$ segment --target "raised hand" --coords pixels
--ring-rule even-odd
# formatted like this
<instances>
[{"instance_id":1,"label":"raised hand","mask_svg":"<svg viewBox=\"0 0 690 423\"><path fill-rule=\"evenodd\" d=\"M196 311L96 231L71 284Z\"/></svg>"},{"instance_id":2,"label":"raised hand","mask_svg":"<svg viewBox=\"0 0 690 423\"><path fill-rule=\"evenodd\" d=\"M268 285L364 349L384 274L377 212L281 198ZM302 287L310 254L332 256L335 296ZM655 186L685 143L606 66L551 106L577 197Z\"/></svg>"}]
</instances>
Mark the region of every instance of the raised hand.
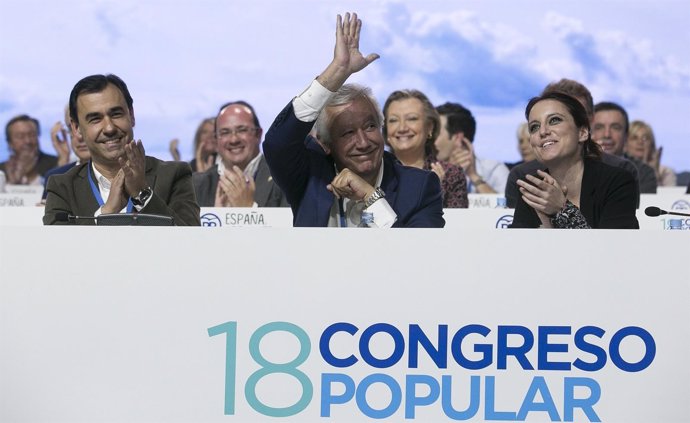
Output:
<instances>
[{"instance_id":1,"label":"raised hand","mask_svg":"<svg viewBox=\"0 0 690 423\"><path fill-rule=\"evenodd\" d=\"M379 57L379 55L372 53L365 57L359 50L359 46L362 23L361 19L357 19L357 14L346 13L344 20L338 14L336 29L336 43L334 51L334 61L339 65L347 69L353 74L363 69Z\"/></svg>"},{"instance_id":2,"label":"raised hand","mask_svg":"<svg viewBox=\"0 0 690 423\"><path fill-rule=\"evenodd\" d=\"M147 185L145 177L145 151L141 140L135 141L133 140L126 144L124 148L125 154L118 159L121 169L124 174L124 187L126 194L132 197L136 197Z\"/></svg>"},{"instance_id":3,"label":"raised hand","mask_svg":"<svg viewBox=\"0 0 690 423\"><path fill-rule=\"evenodd\" d=\"M333 60L324 72L317 78L322 85L331 91L337 91L351 74L358 72L380 57L378 54L372 53L366 56L361 53L359 49L360 34L362 26L362 21L358 18L356 13L346 13L344 18L339 15L337 16L336 31L336 40Z\"/></svg>"},{"instance_id":4,"label":"raised hand","mask_svg":"<svg viewBox=\"0 0 690 423\"><path fill-rule=\"evenodd\" d=\"M175 161L180 161L181 157L178 146L179 146L179 139L175 138L170 141L169 146L169 151L174 162Z\"/></svg>"},{"instance_id":5,"label":"raised hand","mask_svg":"<svg viewBox=\"0 0 690 423\"><path fill-rule=\"evenodd\" d=\"M70 149L68 136L67 131L62 122L57 121L51 128L51 138L52 144L58 156L58 166L63 166L69 163Z\"/></svg>"}]
</instances>

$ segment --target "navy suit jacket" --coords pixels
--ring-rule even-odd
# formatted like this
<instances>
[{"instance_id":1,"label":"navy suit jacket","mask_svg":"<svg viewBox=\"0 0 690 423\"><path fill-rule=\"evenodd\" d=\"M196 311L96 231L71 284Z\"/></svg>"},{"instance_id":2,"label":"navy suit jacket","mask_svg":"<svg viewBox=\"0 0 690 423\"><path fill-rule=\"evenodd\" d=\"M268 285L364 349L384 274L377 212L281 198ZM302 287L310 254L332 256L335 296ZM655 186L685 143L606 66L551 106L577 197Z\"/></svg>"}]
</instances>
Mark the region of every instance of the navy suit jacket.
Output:
<instances>
[{"instance_id":1,"label":"navy suit jacket","mask_svg":"<svg viewBox=\"0 0 690 423\"><path fill-rule=\"evenodd\" d=\"M335 200L334 196L326 187L336 176L334 162L331 156L326 154L318 143L308 135L314 122L303 122L296 118L291 101L276 118L266 135L263 145L264 154L274 179L285 194L293 210L293 225L300 227L327 227L331 208ZM441 191L439 179L435 173L401 165L390 153L385 151L383 161L384 170L381 188L386 194L385 198L397 215L394 227L443 227L445 223L443 216Z\"/></svg>"}]
</instances>

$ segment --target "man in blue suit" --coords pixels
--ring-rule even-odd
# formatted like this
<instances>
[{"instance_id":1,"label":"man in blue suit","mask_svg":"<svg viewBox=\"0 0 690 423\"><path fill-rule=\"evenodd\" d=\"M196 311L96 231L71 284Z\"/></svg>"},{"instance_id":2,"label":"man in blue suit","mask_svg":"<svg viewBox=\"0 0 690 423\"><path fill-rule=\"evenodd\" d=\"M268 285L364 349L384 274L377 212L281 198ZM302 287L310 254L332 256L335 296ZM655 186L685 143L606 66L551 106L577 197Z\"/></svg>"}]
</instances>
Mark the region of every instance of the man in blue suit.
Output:
<instances>
[{"instance_id":1,"label":"man in blue suit","mask_svg":"<svg viewBox=\"0 0 690 423\"><path fill-rule=\"evenodd\" d=\"M440 182L434 173L401 165L390 153L384 151L384 142L381 130L383 119L379 106L368 88L353 84L344 84L350 75L363 69L379 57L376 53L364 57L359 50L359 37L362 23L355 14L346 13L344 19L338 14L336 29L336 43L333 60L303 93L290 102L278 116L267 133L264 143L264 153L274 179L283 191L292 207L294 226L344 227L349 226L384 227L444 227ZM317 140L308 135L314 126Z\"/></svg>"}]
</instances>

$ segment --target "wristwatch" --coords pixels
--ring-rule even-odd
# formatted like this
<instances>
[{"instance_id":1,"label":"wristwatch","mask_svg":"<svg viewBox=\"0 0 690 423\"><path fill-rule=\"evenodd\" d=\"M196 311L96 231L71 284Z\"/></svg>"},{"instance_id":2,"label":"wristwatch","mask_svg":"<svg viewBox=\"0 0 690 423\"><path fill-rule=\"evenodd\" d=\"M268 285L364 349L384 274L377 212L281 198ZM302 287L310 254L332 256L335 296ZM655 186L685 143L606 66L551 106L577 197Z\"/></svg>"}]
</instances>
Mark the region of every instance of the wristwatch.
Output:
<instances>
[{"instance_id":1,"label":"wristwatch","mask_svg":"<svg viewBox=\"0 0 690 423\"><path fill-rule=\"evenodd\" d=\"M136 197L132 197L132 204L136 206L143 206L146 202L152 195L152 190L150 187L146 187L140 191Z\"/></svg>"},{"instance_id":2,"label":"wristwatch","mask_svg":"<svg viewBox=\"0 0 690 423\"><path fill-rule=\"evenodd\" d=\"M385 197L385 193L384 192L380 187L376 187L376 188L372 194L365 200L365 208L367 208L380 199Z\"/></svg>"}]
</instances>

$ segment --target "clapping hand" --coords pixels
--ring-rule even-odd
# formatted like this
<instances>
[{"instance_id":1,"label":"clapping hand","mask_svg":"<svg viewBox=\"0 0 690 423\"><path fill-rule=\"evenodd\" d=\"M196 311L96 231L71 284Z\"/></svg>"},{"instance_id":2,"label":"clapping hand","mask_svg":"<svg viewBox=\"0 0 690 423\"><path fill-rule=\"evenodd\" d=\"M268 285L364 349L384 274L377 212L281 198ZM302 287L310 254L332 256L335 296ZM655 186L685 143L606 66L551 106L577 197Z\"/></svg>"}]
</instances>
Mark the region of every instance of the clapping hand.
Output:
<instances>
[{"instance_id":1,"label":"clapping hand","mask_svg":"<svg viewBox=\"0 0 690 423\"><path fill-rule=\"evenodd\" d=\"M170 141L169 146L169 151L174 162L175 161L180 161L181 157L180 152L178 147L179 145L179 139L175 138Z\"/></svg>"},{"instance_id":2,"label":"clapping hand","mask_svg":"<svg viewBox=\"0 0 690 423\"><path fill-rule=\"evenodd\" d=\"M536 211L539 218L544 226L550 226L550 216L554 215L563 209L565 205L567 197L567 187L558 185L557 181L546 172L538 170L539 178L532 175L526 175L526 181L518 178L517 183L523 199L526 203Z\"/></svg>"},{"instance_id":3,"label":"clapping hand","mask_svg":"<svg viewBox=\"0 0 690 423\"><path fill-rule=\"evenodd\" d=\"M444 180L446 172L440 162L435 162L431 164L431 170L438 175L439 179L442 182Z\"/></svg>"},{"instance_id":4,"label":"clapping hand","mask_svg":"<svg viewBox=\"0 0 690 423\"><path fill-rule=\"evenodd\" d=\"M124 174L124 187L126 194L130 197L136 197L147 185L145 177L145 149L140 139L136 141L132 140L124 146L125 154L118 159L121 169Z\"/></svg>"},{"instance_id":5,"label":"clapping hand","mask_svg":"<svg viewBox=\"0 0 690 423\"><path fill-rule=\"evenodd\" d=\"M254 193L256 188L254 179L251 176L245 175L239 167L233 165L232 169L225 169L223 174L220 176L216 192L215 207L252 207L254 203Z\"/></svg>"},{"instance_id":6,"label":"clapping hand","mask_svg":"<svg viewBox=\"0 0 690 423\"><path fill-rule=\"evenodd\" d=\"M476 167L476 158L474 154L472 143L467 138L463 138L460 142L461 148L456 148L451 155L450 160L451 163L461 167L468 176L472 179L477 176Z\"/></svg>"},{"instance_id":7,"label":"clapping hand","mask_svg":"<svg viewBox=\"0 0 690 423\"><path fill-rule=\"evenodd\" d=\"M17 151L15 155L11 156L6 165L7 182L11 184L23 184L32 182L24 179L29 177L33 173L38 162L38 155L36 149L23 149L18 151Z\"/></svg>"},{"instance_id":8,"label":"clapping hand","mask_svg":"<svg viewBox=\"0 0 690 423\"><path fill-rule=\"evenodd\" d=\"M58 156L58 166L63 166L69 163L70 151L69 140L67 130L64 126L63 123L58 121L51 128L51 138L52 144Z\"/></svg>"}]
</instances>

